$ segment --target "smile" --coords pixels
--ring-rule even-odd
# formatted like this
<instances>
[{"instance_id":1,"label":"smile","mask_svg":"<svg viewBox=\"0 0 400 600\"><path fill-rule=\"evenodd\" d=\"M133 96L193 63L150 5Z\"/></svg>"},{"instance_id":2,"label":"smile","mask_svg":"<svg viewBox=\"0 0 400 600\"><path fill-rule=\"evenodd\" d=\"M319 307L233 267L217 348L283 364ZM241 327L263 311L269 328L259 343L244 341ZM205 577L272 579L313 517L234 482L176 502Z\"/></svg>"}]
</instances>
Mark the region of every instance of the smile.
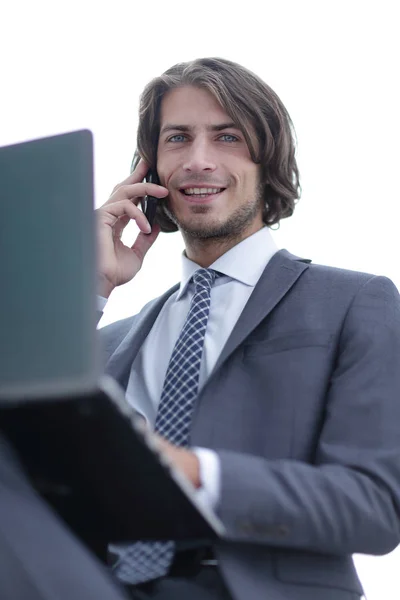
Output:
<instances>
[{"instance_id":1,"label":"smile","mask_svg":"<svg viewBox=\"0 0 400 600\"><path fill-rule=\"evenodd\" d=\"M220 193L223 189L224 188L189 188L182 190L185 195L190 195L190 196L194 195L198 196L199 195L204 195L206 196L212 194Z\"/></svg>"},{"instance_id":2,"label":"smile","mask_svg":"<svg viewBox=\"0 0 400 600\"><path fill-rule=\"evenodd\" d=\"M187 201L192 202L211 202L216 199L219 195L224 192L225 188L218 188L195 187L191 188L180 189L180 191L185 197Z\"/></svg>"}]
</instances>

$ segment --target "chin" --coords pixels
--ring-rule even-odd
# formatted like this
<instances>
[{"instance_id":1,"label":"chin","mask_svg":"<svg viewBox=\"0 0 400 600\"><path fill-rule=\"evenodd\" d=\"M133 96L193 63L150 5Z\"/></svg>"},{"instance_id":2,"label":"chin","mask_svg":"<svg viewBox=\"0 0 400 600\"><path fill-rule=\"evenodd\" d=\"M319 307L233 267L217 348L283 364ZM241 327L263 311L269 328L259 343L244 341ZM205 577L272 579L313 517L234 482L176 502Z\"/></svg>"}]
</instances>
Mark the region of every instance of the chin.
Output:
<instances>
[{"instance_id":1,"label":"chin","mask_svg":"<svg viewBox=\"0 0 400 600\"><path fill-rule=\"evenodd\" d=\"M229 218L224 220L213 218L193 218L182 220L177 224L182 233L187 235L195 239L220 239L236 237L243 231L243 227L237 227L237 223L235 223Z\"/></svg>"},{"instance_id":2,"label":"chin","mask_svg":"<svg viewBox=\"0 0 400 600\"><path fill-rule=\"evenodd\" d=\"M218 216L210 205L200 205L192 206L190 210L190 214L181 214L177 211L173 212L169 207L165 207L167 214L183 234L198 239L233 239L240 238L243 233L251 226L260 210L259 203L253 202L239 207L228 215L222 216Z\"/></svg>"}]
</instances>

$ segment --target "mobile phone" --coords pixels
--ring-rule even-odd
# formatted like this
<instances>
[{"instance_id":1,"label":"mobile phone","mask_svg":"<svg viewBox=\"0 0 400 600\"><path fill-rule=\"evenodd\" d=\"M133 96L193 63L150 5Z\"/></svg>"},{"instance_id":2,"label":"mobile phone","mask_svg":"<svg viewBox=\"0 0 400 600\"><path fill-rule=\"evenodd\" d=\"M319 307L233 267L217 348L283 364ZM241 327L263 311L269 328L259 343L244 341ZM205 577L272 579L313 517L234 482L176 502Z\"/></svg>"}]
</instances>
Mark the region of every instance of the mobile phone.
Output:
<instances>
[{"instance_id":1,"label":"mobile phone","mask_svg":"<svg viewBox=\"0 0 400 600\"><path fill-rule=\"evenodd\" d=\"M148 194L141 202L141 207L152 228L155 220L157 207L157 203L160 200ZM156 171L151 169L147 173L145 179L148 183L160 184L160 182Z\"/></svg>"}]
</instances>

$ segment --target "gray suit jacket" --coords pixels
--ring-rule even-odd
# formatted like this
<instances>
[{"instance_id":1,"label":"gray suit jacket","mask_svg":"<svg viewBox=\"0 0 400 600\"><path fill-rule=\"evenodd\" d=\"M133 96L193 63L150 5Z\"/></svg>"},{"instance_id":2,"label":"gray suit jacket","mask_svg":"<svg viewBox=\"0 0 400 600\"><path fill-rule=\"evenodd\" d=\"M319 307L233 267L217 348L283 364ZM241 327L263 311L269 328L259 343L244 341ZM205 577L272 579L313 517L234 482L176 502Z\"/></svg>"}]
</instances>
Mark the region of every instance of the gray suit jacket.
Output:
<instances>
[{"instance_id":1,"label":"gray suit jacket","mask_svg":"<svg viewBox=\"0 0 400 600\"><path fill-rule=\"evenodd\" d=\"M218 513L227 530L227 538L214 545L222 572L235 600L349 600L358 598L363 593L351 559L352 553L385 554L400 543L400 304L397 289L387 278L310 264L282 250L272 258L249 300L196 404L191 430L191 444L217 450L221 465L221 496ZM160 298L151 302L136 316L113 324L101 330L107 362L106 370L126 388L132 363L167 297L178 288L174 287Z\"/></svg>"}]
</instances>

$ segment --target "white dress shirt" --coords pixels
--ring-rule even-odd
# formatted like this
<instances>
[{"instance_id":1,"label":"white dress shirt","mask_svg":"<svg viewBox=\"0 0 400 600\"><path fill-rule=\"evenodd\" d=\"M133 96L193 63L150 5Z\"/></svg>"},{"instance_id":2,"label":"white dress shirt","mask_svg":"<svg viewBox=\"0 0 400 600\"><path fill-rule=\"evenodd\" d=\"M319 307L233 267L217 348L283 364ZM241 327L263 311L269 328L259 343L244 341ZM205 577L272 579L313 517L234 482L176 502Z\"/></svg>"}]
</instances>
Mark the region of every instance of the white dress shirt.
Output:
<instances>
[{"instance_id":1,"label":"white dress shirt","mask_svg":"<svg viewBox=\"0 0 400 600\"><path fill-rule=\"evenodd\" d=\"M203 387L215 366L216 362L266 265L278 249L268 228L264 227L232 248L213 263L210 268L222 273L222 277L217 278L211 290L211 301L200 371L199 390ZM150 428L154 427L158 406L169 361L175 344L186 319L194 292L194 284L190 280L195 271L201 267L182 254L182 277L179 290L170 296L165 303L145 341L133 362L126 393L127 400L138 413L143 417ZM200 463L200 476L201 486L198 491L198 498L213 509L218 503L220 482L218 457L214 451L202 448L194 448Z\"/></svg>"}]
</instances>

